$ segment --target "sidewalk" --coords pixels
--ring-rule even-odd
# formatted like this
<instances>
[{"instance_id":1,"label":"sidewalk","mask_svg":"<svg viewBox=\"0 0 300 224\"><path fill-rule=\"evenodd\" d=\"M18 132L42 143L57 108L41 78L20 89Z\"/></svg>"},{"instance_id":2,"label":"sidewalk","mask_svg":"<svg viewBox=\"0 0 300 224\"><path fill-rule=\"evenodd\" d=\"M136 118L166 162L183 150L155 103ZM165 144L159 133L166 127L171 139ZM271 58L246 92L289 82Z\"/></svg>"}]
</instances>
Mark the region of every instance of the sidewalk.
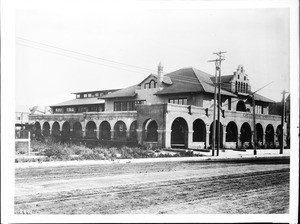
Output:
<instances>
[{"instance_id":1,"label":"sidewalk","mask_svg":"<svg viewBox=\"0 0 300 224\"><path fill-rule=\"evenodd\" d=\"M253 150L240 151L232 150L219 150L219 156L211 156L212 152L194 152L200 156L190 157L178 157L156 158L129 159L117 159L113 161L111 160L99 160L67 161L63 161L41 162L33 162L15 163L15 168L41 167L67 166L93 165L110 164L138 163L168 162L189 161L201 161L205 162L214 161L231 161L252 160L275 159L288 159L290 156L290 149L283 149L283 154L279 154L279 149L257 149L257 155L253 155Z\"/></svg>"}]
</instances>

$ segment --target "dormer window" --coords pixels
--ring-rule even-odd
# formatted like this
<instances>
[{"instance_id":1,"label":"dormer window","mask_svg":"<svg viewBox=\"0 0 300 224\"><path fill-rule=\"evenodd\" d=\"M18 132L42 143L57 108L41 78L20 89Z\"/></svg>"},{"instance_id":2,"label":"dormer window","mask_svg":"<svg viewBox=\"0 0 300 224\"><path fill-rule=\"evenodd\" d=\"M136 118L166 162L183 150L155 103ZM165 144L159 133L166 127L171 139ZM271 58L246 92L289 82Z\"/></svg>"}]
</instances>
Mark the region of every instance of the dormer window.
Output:
<instances>
[{"instance_id":1,"label":"dormer window","mask_svg":"<svg viewBox=\"0 0 300 224\"><path fill-rule=\"evenodd\" d=\"M144 85L144 89L149 89L156 88L157 84L158 83L153 80L152 79L149 83L145 83Z\"/></svg>"}]
</instances>

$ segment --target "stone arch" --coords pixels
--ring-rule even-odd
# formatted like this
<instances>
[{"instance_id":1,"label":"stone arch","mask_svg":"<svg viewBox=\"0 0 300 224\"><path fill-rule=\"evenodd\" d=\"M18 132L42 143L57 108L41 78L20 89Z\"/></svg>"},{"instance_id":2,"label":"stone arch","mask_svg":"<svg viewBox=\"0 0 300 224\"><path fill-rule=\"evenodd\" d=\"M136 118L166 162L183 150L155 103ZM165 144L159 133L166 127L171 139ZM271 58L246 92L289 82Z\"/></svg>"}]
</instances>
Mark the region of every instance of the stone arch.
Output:
<instances>
[{"instance_id":1,"label":"stone arch","mask_svg":"<svg viewBox=\"0 0 300 224\"><path fill-rule=\"evenodd\" d=\"M82 138L83 136L83 132L81 123L77 121L77 123L76 121L73 125L73 137L76 138Z\"/></svg>"},{"instance_id":2,"label":"stone arch","mask_svg":"<svg viewBox=\"0 0 300 224\"><path fill-rule=\"evenodd\" d=\"M42 130L43 136L47 137L50 136L50 126L49 122L45 121L47 122L44 122L43 127L43 132Z\"/></svg>"},{"instance_id":3,"label":"stone arch","mask_svg":"<svg viewBox=\"0 0 300 224\"><path fill-rule=\"evenodd\" d=\"M99 139L102 140L106 141L107 140L111 140L111 126L109 122L108 121L105 121L101 122L99 129L100 134Z\"/></svg>"},{"instance_id":4,"label":"stone arch","mask_svg":"<svg viewBox=\"0 0 300 224\"><path fill-rule=\"evenodd\" d=\"M172 123L171 130L171 147L180 147L187 148L188 146L188 125L185 119L181 117L177 117Z\"/></svg>"},{"instance_id":5,"label":"stone arch","mask_svg":"<svg viewBox=\"0 0 300 224\"><path fill-rule=\"evenodd\" d=\"M145 120L142 127L142 137L144 141L149 142L156 142L158 138L158 134L157 129L158 131L158 126L156 121L149 118L150 119Z\"/></svg>"},{"instance_id":6,"label":"stone arch","mask_svg":"<svg viewBox=\"0 0 300 224\"><path fill-rule=\"evenodd\" d=\"M263 128L261 124L260 123L256 123L256 132L257 144L256 142L257 147L261 148L263 144Z\"/></svg>"},{"instance_id":7,"label":"stone arch","mask_svg":"<svg viewBox=\"0 0 300 224\"><path fill-rule=\"evenodd\" d=\"M203 120L199 119L196 119L193 123L193 142L205 142L206 140L206 126Z\"/></svg>"},{"instance_id":8,"label":"stone arch","mask_svg":"<svg viewBox=\"0 0 300 224\"><path fill-rule=\"evenodd\" d=\"M60 126L58 122L56 121L55 121L52 126L52 136L55 137L59 137L60 135Z\"/></svg>"},{"instance_id":9,"label":"stone arch","mask_svg":"<svg viewBox=\"0 0 300 224\"><path fill-rule=\"evenodd\" d=\"M125 141L126 139L126 132L127 128L126 125L123 121L119 120L119 122L118 120L114 126L114 139L120 141Z\"/></svg>"},{"instance_id":10,"label":"stone arch","mask_svg":"<svg viewBox=\"0 0 300 224\"><path fill-rule=\"evenodd\" d=\"M251 126L248 124L250 123L244 122L241 127L240 132L240 137L241 147L244 148L251 148L252 146L251 138L252 140Z\"/></svg>"},{"instance_id":11,"label":"stone arch","mask_svg":"<svg viewBox=\"0 0 300 224\"><path fill-rule=\"evenodd\" d=\"M70 139L71 131L71 127L69 122L65 121L62 126L62 130L61 134L62 140L68 140Z\"/></svg>"},{"instance_id":12,"label":"stone arch","mask_svg":"<svg viewBox=\"0 0 300 224\"><path fill-rule=\"evenodd\" d=\"M236 111L241 111L245 112L246 110L246 106L244 101L240 100L240 102L239 100L236 107Z\"/></svg>"},{"instance_id":13,"label":"stone arch","mask_svg":"<svg viewBox=\"0 0 300 224\"><path fill-rule=\"evenodd\" d=\"M272 125L273 124L268 124L265 131L265 137L266 147L269 148L274 148L274 129Z\"/></svg>"},{"instance_id":14,"label":"stone arch","mask_svg":"<svg viewBox=\"0 0 300 224\"><path fill-rule=\"evenodd\" d=\"M235 149L237 147L238 139L238 130L237 126L235 122L232 121L228 123L226 127L226 136L225 138L226 142L229 142L233 143L234 141L235 145Z\"/></svg>"},{"instance_id":15,"label":"stone arch","mask_svg":"<svg viewBox=\"0 0 300 224\"><path fill-rule=\"evenodd\" d=\"M217 120L216 121L215 137L215 144L217 147L218 141L218 130L220 126L220 147L223 147L223 127L222 123ZM212 145L212 140L213 126L214 122L212 122L210 126L209 142L210 145Z\"/></svg>"},{"instance_id":16,"label":"stone arch","mask_svg":"<svg viewBox=\"0 0 300 224\"><path fill-rule=\"evenodd\" d=\"M137 141L137 129L138 123L137 125L137 120L136 120L132 122L129 129L130 131L129 135L130 141Z\"/></svg>"},{"instance_id":17,"label":"stone arch","mask_svg":"<svg viewBox=\"0 0 300 224\"><path fill-rule=\"evenodd\" d=\"M89 139L97 139L97 127L95 122L93 121L89 121L86 125L85 130L86 128L85 133L85 137Z\"/></svg>"},{"instance_id":18,"label":"stone arch","mask_svg":"<svg viewBox=\"0 0 300 224\"><path fill-rule=\"evenodd\" d=\"M34 126L34 130L36 139L40 140L39 139L41 138L42 134L41 126L39 122L35 122Z\"/></svg>"}]
</instances>

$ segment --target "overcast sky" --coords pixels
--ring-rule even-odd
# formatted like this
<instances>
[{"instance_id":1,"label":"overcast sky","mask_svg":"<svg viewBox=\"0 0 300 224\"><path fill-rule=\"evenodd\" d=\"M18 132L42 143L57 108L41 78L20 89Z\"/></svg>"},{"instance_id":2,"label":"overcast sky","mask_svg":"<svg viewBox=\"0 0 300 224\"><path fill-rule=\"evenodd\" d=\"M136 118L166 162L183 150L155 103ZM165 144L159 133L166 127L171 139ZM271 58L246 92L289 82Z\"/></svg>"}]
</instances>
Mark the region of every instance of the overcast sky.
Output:
<instances>
[{"instance_id":1,"label":"overcast sky","mask_svg":"<svg viewBox=\"0 0 300 224\"><path fill-rule=\"evenodd\" d=\"M16 97L16 104L30 106L38 105L42 106L56 104L76 97L70 93L84 91L126 87L138 83L151 73L155 73L158 63L163 62L165 73L174 71L181 68L191 66L213 75L215 71L214 64L206 62L217 57L212 53L220 50L227 51L226 59L222 64L222 75L230 75L236 70L239 64L243 64L252 86L252 90L256 90L269 83L274 82L258 93L276 101L280 101L282 89L289 91L290 83L290 50L290 29L289 25L290 17L288 8L273 8L271 4L258 8L256 4L246 8L245 5L216 4L203 1L105 1L83 0L30 0L19 0L16 5Z\"/></svg>"}]
</instances>

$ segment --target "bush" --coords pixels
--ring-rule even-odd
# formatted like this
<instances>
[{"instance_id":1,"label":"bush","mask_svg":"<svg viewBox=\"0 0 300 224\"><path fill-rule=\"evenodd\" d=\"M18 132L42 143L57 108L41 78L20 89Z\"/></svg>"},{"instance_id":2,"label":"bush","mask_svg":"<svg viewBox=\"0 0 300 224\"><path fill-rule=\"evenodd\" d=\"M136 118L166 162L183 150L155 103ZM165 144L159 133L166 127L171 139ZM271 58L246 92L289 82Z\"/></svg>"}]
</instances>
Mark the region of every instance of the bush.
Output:
<instances>
[{"instance_id":1,"label":"bush","mask_svg":"<svg viewBox=\"0 0 300 224\"><path fill-rule=\"evenodd\" d=\"M44 141L44 142L33 140L31 143L31 152L37 152L36 155L43 156L47 157L40 159L43 161L70 160L107 160L122 159L145 158L168 157L191 156L198 156L193 154L193 151L188 151L174 154L169 153L165 154L161 153L159 148L152 149L145 147L132 147L124 146L119 148L115 147L111 147L109 148L101 146L96 147L92 148L86 146L82 144L69 144L56 142L52 140ZM23 154L27 153L27 147L16 144L16 150L18 154ZM18 162L29 162L35 161L39 162L39 159L20 158L15 160Z\"/></svg>"},{"instance_id":2,"label":"bush","mask_svg":"<svg viewBox=\"0 0 300 224\"><path fill-rule=\"evenodd\" d=\"M17 155L24 154L28 154L28 142L16 142L15 145L16 153Z\"/></svg>"}]
</instances>

